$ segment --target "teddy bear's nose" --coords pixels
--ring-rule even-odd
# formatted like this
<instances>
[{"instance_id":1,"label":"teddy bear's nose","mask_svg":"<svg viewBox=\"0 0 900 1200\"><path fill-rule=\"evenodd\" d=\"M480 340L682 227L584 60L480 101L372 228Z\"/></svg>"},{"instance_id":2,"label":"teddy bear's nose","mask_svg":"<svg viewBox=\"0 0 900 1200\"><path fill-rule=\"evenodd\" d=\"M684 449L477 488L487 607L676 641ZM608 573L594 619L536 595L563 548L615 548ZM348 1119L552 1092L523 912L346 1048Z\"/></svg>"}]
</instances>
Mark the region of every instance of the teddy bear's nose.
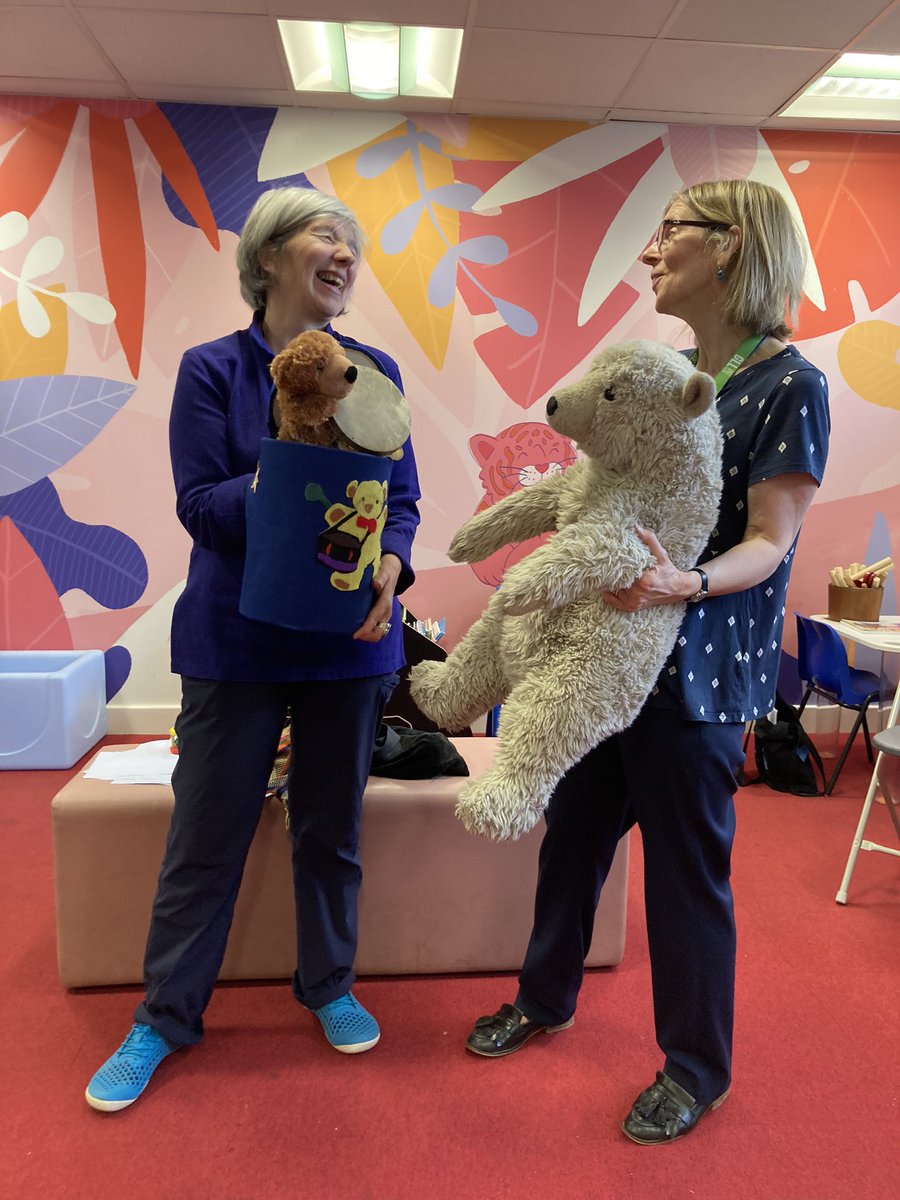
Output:
<instances>
[{"instance_id":1,"label":"teddy bear's nose","mask_svg":"<svg viewBox=\"0 0 900 1200\"><path fill-rule=\"evenodd\" d=\"M551 396L548 400L546 407L546 412L548 416L554 414L558 407L558 403L555 396Z\"/></svg>"},{"instance_id":2,"label":"teddy bear's nose","mask_svg":"<svg viewBox=\"0 0 900 1200\"><path fill-rule=\"evenodd\" d=\"M346 371L344 376L347 381L351 383L355 382L358 375L358 369L355 365L351 365Z\"/></svg>"}]
</instances>

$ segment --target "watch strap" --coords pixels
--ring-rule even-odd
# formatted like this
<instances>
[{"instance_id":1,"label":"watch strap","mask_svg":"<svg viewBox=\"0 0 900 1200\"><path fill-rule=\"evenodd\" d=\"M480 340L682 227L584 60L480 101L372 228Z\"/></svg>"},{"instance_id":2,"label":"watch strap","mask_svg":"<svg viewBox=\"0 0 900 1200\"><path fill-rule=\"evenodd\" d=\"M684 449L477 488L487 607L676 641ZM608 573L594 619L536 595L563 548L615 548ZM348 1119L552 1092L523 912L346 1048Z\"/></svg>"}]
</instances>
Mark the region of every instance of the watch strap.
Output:
<instances>
[{"instance_id":1,"label":"watch strap","mask_svg":"<svg viewBox=\"0 0 900 1200\"><path fill-rule=\"evenodd\" d=\"M700 587L695 593L688 597L688 602L694 603L708 596L709 588L708 576L704 570L698 566L690 569L699 575L700 579Z\"/></svg>"}]
</instances>

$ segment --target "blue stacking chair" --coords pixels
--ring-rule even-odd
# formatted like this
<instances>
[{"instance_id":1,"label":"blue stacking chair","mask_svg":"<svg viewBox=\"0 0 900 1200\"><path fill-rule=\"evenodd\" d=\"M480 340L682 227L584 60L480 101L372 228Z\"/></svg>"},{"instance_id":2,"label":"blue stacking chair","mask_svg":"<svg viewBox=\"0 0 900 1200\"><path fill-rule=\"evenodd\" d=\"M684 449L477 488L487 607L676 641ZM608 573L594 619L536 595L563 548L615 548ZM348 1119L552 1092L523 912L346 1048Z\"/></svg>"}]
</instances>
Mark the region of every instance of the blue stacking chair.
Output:
<instances>
[{"instance_id":1,"label":"blue stacking chair","mask_svg":"<svg viewBox=\"0 0 900 1200\"><path fill-rule=\"evenodd\" d=\"M845 645L836 631L821 622L796 614L798 653L797 664L798 674L807 686L798 710L801 716L810 697L814 693L839 706L856 712L857 716L825 788L825 795L831 794L857 734L862 726L869 762L875 761L866 716L869 705L887 694L879 677L872 672L850 667Z\"/></svg>"}]
</instances>

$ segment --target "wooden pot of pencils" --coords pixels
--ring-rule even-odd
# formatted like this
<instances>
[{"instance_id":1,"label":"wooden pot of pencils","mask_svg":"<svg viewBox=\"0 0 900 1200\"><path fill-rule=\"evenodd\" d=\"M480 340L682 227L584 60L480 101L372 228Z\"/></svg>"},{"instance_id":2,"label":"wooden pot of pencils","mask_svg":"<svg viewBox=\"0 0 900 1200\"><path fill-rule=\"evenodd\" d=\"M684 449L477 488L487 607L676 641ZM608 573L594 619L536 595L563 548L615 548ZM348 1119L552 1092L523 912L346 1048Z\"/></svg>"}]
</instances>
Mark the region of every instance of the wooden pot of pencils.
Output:
<instances>
[{"instance_id":1,"label":"wooden pot of pencils","mask_svg":"<svg viewBox=\"0 0 900 1200\"><path fill-rule=\"evenodd\" d=\"M889 557L867 566L855 562L848 568L837 567L831 570L831 581L828 588L828 616L830 620L878 621L881 613L884 580L893 567L893 561Z\"/></svg>"},{"instance_id":2,"label":"wooden pot of pencils","mask_svg":"<svg viewBox=\"0 0 900 1200\"><path fill-rule=\"evenodd\" d=\"M828 618L833 620L879 621L883 594L883 588L828 585Z\"/></svg>"}]
</instances>

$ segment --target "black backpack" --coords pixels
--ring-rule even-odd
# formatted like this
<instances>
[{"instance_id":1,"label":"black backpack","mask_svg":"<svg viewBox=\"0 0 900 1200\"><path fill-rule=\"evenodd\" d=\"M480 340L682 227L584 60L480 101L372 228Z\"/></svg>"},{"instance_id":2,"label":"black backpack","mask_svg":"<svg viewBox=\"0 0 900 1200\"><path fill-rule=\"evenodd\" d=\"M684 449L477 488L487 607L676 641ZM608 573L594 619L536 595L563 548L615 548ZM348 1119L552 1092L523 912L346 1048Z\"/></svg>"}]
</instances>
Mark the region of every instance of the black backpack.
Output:
<instances>
[{"instance_id":1,"label":"black backpack","mask_svg":"<svg viewBox=\"0 0 900 1200\"><path fill-rule=\"evenodd\" d=\"M819 753L803 727L797 710L776 693L775 723L766 718L757 720L753 725L755 761L758 773L756 778L744 782L762 782L775 790L802 796L816 796L825 794L826 774Z\"/></svg>"}]
</instances>

